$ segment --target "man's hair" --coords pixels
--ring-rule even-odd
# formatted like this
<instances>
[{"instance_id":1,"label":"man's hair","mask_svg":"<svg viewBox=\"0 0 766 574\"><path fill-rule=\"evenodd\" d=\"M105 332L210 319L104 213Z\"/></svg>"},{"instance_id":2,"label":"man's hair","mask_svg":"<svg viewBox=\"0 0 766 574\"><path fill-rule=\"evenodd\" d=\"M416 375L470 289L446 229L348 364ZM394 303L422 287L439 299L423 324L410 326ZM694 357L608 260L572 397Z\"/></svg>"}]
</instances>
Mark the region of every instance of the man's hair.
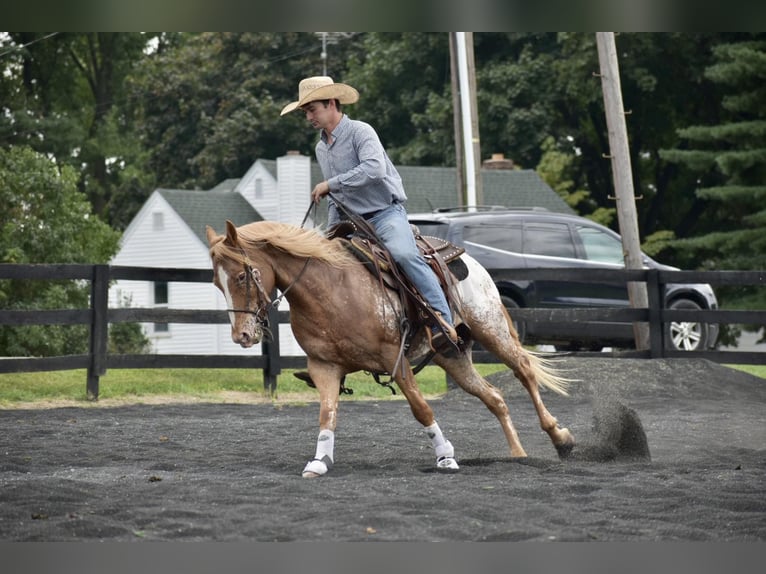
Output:
<instances>
[{"instance_id":1,"label":"man's hair","mask_svg":"<svg viewBox=\"0 0 766 574\"><path fill-rule=\"evenodd\" d=\"M342 106L341 102L337 99L332 99L335 103L336 108L339 112L342 111ZM331 100L330 99L326 99L324 100L320 100L324 107L328 107L327 106Z\"/></svg>"}]
</instances>

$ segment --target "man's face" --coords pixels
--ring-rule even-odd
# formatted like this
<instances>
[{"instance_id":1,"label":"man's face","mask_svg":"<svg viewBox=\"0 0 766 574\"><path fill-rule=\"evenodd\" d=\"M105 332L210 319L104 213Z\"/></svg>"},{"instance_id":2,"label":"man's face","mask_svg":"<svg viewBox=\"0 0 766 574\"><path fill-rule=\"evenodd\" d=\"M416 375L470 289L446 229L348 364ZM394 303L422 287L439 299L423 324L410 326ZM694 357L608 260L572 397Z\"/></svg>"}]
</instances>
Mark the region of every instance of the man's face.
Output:
<instances>
[{"instance_id":1,"label":"man's face","mask_svg":"<svg viewBox=\"0 0 766 574\"><path fill-rule=\"evenodd\" d=\"M332 101L325 103L321 101L315 101L304 105L301 108L305 113L307 121L316 129L324 129L329 126L332 126L335 112L335 108Z\"/></svg>"}]
</instances>

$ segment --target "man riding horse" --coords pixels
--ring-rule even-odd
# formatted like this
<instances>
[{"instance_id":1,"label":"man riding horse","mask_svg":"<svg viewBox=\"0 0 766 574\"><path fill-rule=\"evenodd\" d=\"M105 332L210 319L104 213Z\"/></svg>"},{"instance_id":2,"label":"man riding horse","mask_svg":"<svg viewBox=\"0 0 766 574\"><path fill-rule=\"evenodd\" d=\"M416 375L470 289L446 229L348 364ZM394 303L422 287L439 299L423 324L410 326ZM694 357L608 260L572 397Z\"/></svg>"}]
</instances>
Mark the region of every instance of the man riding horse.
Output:
<instances>
[{"instance_id":1,"label":"man riding horse","mask_svg":"<svg viewBox=\"0 0 766 574\"><path fill-rule=\"evenodd\" d=\"M365 122L350 119L342 110L342 105L355 103L359 97L357 90L348 85L334 82L329 76L304 78L299 84L299 99L283 107L281 116L297 109L302 110L313 127L321 130L315 150L317 160L325 179L314 187L311 196L315 204L332 192L332 197L329 201L329 227L348 217L348 210L365 220L374 230L378 238L420 294L434 311L430 328L431 348L436 351L455 346L458 341L449 304L436 276L417 247L404 206L407 199L400 176L387 154L374 128Z\"/></svg>"}]
</instances>

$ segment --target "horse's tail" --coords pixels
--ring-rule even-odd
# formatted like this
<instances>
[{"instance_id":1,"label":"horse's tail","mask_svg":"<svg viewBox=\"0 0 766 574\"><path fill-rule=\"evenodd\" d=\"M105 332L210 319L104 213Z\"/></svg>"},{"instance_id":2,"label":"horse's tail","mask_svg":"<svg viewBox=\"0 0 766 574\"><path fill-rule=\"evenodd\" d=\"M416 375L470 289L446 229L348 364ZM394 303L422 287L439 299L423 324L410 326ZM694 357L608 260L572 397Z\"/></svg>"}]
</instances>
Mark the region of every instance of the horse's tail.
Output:
<instances>
[{"instance_id":1,"label":"horse's tail","mask_svg":"<svg viewBox=\"0 0 766 574\"><path fill-rule=\"evenodd\" d=\"M559 394L568 396L568 388L572 380L562 377L553 365L551 360L538 353L532 351L526 350L531 369L538 383L547 388Z\"/></svg>"},{"instance_id":2,"label":"horse's tail","mask_svg":"<svg viewBox=\"0 0 766 574\"><path fill-rule=\"evenodd\" d=\"M507 323L515 343L526 358L536 381L543 386L559 394L568 396L568 388L572 380L561 376L558 371L553 365L553 361L540 353L524 349L519 339L511 317L506 308L502 306Z\"/></svg>"}]
</instances>

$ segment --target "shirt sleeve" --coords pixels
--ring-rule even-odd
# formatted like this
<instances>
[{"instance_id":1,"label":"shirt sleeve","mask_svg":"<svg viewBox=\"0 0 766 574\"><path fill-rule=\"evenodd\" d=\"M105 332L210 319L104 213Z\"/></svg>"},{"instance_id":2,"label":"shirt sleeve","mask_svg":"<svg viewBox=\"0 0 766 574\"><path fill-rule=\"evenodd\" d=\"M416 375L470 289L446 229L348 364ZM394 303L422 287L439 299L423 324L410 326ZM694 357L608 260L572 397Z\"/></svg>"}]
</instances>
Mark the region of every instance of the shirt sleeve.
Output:
<instances>
[{"instance_id":1,"label":"shirt sleeve","mask_svg":"<svg viewBox=\"0 0 766 574\"><path fill-rule=\"evenodd\" d=\"M385 151L375 130L367 124L362 124L352 134L352 152L356 157L356 165L350 169L329 179L328 183L331 190L347 189L352 190L362 188L385 177L386 171Z\"/></svg>"}]
</instances>

